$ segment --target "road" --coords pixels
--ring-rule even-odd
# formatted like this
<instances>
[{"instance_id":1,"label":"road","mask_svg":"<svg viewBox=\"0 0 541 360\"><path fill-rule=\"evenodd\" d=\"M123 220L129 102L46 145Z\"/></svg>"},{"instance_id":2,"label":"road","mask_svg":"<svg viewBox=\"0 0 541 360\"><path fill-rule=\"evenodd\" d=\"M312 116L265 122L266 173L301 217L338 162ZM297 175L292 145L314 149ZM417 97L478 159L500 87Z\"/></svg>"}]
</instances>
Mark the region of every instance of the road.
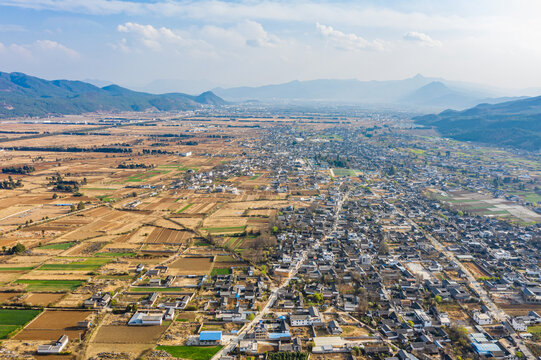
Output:
<instances>
[{"instance_id":1,"label":"road","mask_svg":"<svg viewBox=\"0 0 541 360\"><path fill-rule=\"evenodd\" d=\"M224 356L225 356L232 352L236 347L245 337L257 323L259 323L270 310L277 298L278 292L288 286L291 279L295 277L299 269L306 262L308 250L302 252L302 257L288 277L281 285L271 289L271 293L264 308L257 314L253 320L246 324L232 340L213 356L211 360L217 360ZM339 200L335 209L334 220L332 228L322 239L326 239L337 229L339 217L344 201L348 198L349 192L348 192ZM315 241L314 244L319 244L321 241Z\"/></svg>"},{"instance_id":2,"label":"road","mask_svg":"<svg viewBox=\"0 0 541 360\"><path fill-rule=\"evenodd\" d=\"M232 341L221 349L220 351L213 356L211 360L217 360L233 351L236 347L245 337L257 323L259 323L270 310L277 298L278 292L282 289L288 286L291 279L296 275L302 264L306 261L307 251L304 251L300 260L295 268L290 274L288 278L279 286L273 288L265 306L254 318L253 320L246 324Z\"/></svg>"},{"instance_id":3,"label":"road","mask_svg":"<svg viewBox=\"0 0 541 360\"><path fill-rule=\"evenodd\" d=\"M422 232L431 243L435 249L446 256L448 260L458 265L458 266L466 276L470 286L478 295L485 305L490 311L494 319L501 324L506 324L508 316L494 303L487 292L483 287L465 266L456 258L455 254L447 249L436 239L429 233L420 228L418 224L406 216L398 209L394 205L390 205L399 213L406 218L410 225ZM515 343L527 359L535 359L535 357L521 339L516 339L516 335L514 331L510 326L506 326L508 330L513 338Z\"/></svg>"}]
</instances>

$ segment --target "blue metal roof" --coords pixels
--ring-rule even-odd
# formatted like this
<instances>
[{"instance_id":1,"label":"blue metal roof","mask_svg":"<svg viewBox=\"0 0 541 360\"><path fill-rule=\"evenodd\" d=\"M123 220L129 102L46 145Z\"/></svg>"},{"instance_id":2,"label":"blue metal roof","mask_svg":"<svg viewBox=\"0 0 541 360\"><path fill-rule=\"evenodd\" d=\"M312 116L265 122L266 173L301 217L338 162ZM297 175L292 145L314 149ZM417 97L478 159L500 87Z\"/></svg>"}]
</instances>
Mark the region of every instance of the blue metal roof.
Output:
<instances>
[{"instance_id":1,"label":"blue metal roof","mask_svg":"<svg viewBox=\"0 0 541 360\"><path fill-rule=\"evenodd\" d=\"M291 337L291 335L289 331L285 332L277 333L270 333L268 334L268 338L272 340L276 340L282 338L287 338Z\"/></svg>"},{"instance_id":2,"label":"blue metal roof","mask_svg":"<svg viewBox=\"0 0 541 360\"><path fill-rule=\"evenodd\" d=\"M500 347L495 343L485 343L481 344L477 343L473 343L473 345L478 353L481 354L489 354L495 352L502 351Z\"/></svg>"},{"instance_id":3,"label":"blue metal roof","mask_svg":"<svg viewBox=\"0 0 541 360\"><path fill-rule=\"evenodd\" d=\"M199 338L200 341L220 341L222 336L222 332L220 331L201 331Z\"/></svg>"}]
</instances>

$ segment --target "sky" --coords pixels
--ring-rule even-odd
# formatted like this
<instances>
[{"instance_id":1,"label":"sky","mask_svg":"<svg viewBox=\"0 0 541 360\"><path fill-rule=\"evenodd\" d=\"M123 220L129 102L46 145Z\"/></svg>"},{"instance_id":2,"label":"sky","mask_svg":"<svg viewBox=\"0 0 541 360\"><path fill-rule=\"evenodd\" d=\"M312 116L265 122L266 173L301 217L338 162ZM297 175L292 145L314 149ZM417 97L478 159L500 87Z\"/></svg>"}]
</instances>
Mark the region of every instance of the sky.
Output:
<instances>
[{"instance_id":1,"label":"sky","mask_svg":"<svg viewBox=\"0 0 541 360\"><path fill-rule=\"evenodd\" d=\"M426 76L478 83L506 89L541 88L541 0L437 0L307 1L214 0L208 1L162 0L0 0L0 71L10 72L17 71L49 79L93 79L107 81L134 88L159 89L172 86L184 91L195 92L214 87L251 86L292 81L328 78L370 80L391 80L407 78L420 73Z\"/></svg>"}]
</instances>

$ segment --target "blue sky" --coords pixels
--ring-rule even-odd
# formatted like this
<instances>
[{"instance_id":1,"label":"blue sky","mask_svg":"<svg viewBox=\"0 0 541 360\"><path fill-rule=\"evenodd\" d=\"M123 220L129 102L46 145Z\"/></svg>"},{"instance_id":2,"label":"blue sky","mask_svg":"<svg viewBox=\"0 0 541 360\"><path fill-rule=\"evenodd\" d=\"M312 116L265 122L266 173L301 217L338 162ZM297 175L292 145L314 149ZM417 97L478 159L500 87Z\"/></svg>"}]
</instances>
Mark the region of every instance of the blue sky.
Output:
<instances>
[{"instance_id":1,"label":"blue sky","mask_svg":"<svg viewBox=\"0 0 541 360\"><path fill-rule=\"evenodd\" d=\"M254 85L321 78L355 78L363 80L382 80L406 78L417 74L487 84L503 88L541 87L541 21L541 0L501 0L325 1L268 1L92 0L0 0L0 71L19 71L47 78L92 79L105 80L132 87L142 87L158 79L182 80L179 90L196 92L214 86Z\"/></svg>"}]
</instances>

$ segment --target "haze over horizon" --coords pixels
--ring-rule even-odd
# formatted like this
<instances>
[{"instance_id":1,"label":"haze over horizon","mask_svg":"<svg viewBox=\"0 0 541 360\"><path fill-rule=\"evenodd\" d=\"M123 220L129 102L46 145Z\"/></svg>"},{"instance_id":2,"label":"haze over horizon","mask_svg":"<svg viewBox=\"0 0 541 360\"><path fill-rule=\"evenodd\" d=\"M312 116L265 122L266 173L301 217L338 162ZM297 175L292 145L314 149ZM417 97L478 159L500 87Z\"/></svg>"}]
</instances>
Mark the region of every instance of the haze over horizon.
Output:
<instances>
[{"instance_id":1,"label":"haze over horizon","mask_svg":"<svg viewBox=\"0 0 541 360\"><path fill-rule=\"evenodd\" d=\"M443 1L436 3L419 0L406 3L395 1L330 2L232 1L188 1L100 0L94 1L70 0L0 0L0 71L22 72L49 79L97 79L135 88L143 88L153 83L159 88L161 80L182 80L186 91L214 87L254 86L287 82L293 80L334 79L385 80L405 79L419 73L425 76L477 83L508 89L537 88L541 86L541 73L536 69L541 61L541 48L537 45L541 36L541 25L538 21L541 5L538 1L523 0L512 3L501 1Z\"/></svg>"}]
</instances>

